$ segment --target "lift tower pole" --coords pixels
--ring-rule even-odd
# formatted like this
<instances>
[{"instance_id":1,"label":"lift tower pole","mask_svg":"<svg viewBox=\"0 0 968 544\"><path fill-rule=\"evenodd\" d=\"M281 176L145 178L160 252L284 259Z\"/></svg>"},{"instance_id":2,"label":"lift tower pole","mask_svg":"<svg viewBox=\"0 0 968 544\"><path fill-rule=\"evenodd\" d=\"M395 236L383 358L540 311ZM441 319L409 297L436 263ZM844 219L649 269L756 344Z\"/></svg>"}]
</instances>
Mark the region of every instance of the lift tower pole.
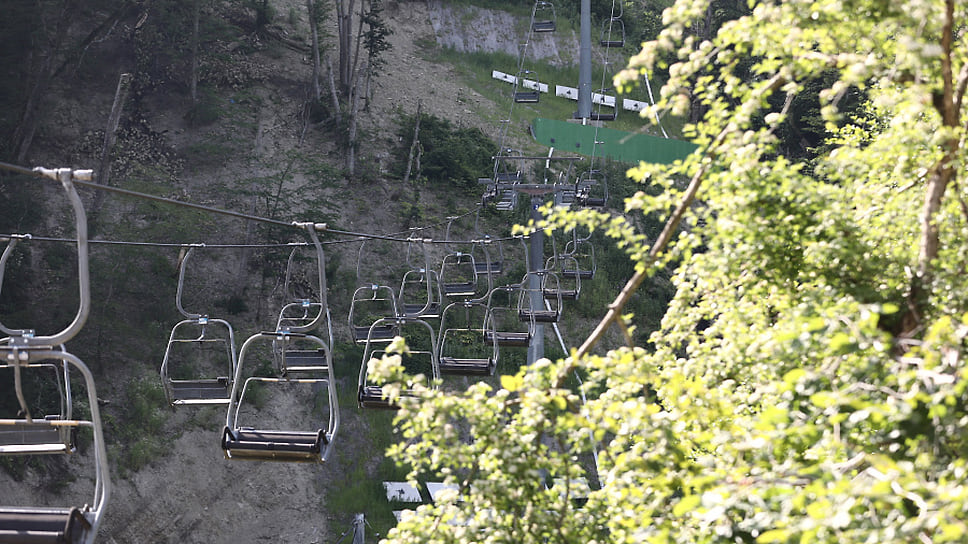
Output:
<instances>
[{"instance_id":1,"label":"lift tower pole","mask_svg":"<svg viewBox=\"0 0 968 544\"><path fill-rule=\"evenodd\" d=\"M582 124L586 124L591 117L592 107L591 68L591 29L590 0L581 0L580 9L580 33L578 107L576 118L581 119Z\"/></svg>"},{"instance_id":2,"label":"lift tower pole","mask_svg":"<svg viewBox=\"0 0 968 544\"><path fill-rule=\"evenodd\" d=\"M531 308L532 312L543 310L545 305L542 286L542 279L538 272L544 268L543 258L544 252L544 233L542 229L537 229L531 234L530 243L528 269L528 275L529 281L526 287L529 291ZM531 338L528 346L527 361L529 365L544 357L544 323L536 323L534 333ZM530 200L531 216L536 224L542 217L538 210L539 199L536 195L532 195Z\"/></svg>"}]
</instances>

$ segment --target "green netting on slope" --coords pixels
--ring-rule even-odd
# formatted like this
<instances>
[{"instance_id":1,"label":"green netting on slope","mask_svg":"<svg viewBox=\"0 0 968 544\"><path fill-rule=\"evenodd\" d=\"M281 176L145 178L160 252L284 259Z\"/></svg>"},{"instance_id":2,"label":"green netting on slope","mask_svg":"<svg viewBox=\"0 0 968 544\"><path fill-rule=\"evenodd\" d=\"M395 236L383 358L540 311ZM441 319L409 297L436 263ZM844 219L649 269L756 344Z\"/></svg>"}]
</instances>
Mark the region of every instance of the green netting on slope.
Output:
<instances>
[{"instance_id":1,"label":"green netting on slope","mask_svg":"<svg viewBox=\"0 0 968 544\"><path fill-rule=\"evenodd\" d=\"M535 118L532 124L532 131L535 138L539 143L566 152L572 152L590 156L594 152L595 156L608 157L618 161L633 163L642 162L668 164L685 157L697 149L696 145L686 141L664 138L643 134L636 134L604 127L584 126L576 123L540 118ZM596 150L594 144L597 137L599 143Z\"/></svg>"}]
</instances>

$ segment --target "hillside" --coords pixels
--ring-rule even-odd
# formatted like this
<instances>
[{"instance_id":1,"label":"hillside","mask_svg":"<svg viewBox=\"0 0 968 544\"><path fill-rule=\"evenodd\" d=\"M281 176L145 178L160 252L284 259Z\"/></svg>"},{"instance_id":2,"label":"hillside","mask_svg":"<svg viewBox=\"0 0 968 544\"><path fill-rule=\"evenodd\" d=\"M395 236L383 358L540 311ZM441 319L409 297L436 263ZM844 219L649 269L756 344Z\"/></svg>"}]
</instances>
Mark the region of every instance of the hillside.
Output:
<instances>
[{"instance_id":1,"label":"hillside","mask_svg":"<svg viewBox=\"0 0 968 544\"><path fill-rule=\"evenodd\" d=\"M209 96L218 118L205 124L190 123L184 87L173 84L144 85L126 104L111 175L113 183L130 189L247 213L329 222L345 230L374 233L396 232L414 224L406 209L420 208L419 221L439 224L432 236L441 236L446 217L473 209L477 202L474 193L447 194L428 186L405 187L389 172L399 116L415 114L419 101L424 112L495 136L508 106L475 92L452 65L428 62L437 48L515 53L520 38L509 29L522 25L508 14L435 1L385 3L390 46L361 122L367 143L360 148L360 178L351 182L339 176L342 155L324 126L304 123L303 106L310 69L304 49L252 34L213 43L229 64L209 67L224 82ZM361 414L354 400L358 352L349 347L337 352L347 360L339 365L342 421L335 458L327 466L226 462L217 442L225 411L215 408L168 410L156 380L169 326L179 318L173 303L178 248L117 248L98 246L92 250L94 307L86 328L72 347L95 371L110 450L113 490L98 541L112 543L137 542L333 542L350 524L348 512L369 507L366 497L352 497L363 486L369 498L381 494L364 478L395 471L382 461L382 450L390 439L389 414ZM57 83L30 156L31 165L95 167L118 73L127 56L120 30L92 55L117 61ZM257 226L85 191L94 237L139 242L254 243L272 239ZM88 502L92 489L89 454L80 454L66 463L58 459L9 464L0 474L0 487L11 504L59 504ZM274 279L258 281L252 256L243 251L201 263L204 287L193 292L199 301L242 300L237 339L266 326ZM338 290L352 281L356 247L333 246L327 257L334 273L330 280L337 335L344 334L347 294ZM70 313L72 285L30 282L44 297L29 312L50 324ZM272 34L300 44L308 26L302 1L276 2ZM46 226L37 226L37 234L69 233L57 188L44 187ZM568 64L571 34L537 41L534 52L553 63ZM43 245L32 254L44 260L31 265L37 276L54 268L52 248ZM532 145L525 125L509 132L514 144L523 148ZM372 519L376 528L387 526L387 505ZM281 404L272 407L286 414L300 407ZM507 218L489 219L507 230ZM45 312L39 304L51 304L58 312Z\"/></svg>"}]
</instances>

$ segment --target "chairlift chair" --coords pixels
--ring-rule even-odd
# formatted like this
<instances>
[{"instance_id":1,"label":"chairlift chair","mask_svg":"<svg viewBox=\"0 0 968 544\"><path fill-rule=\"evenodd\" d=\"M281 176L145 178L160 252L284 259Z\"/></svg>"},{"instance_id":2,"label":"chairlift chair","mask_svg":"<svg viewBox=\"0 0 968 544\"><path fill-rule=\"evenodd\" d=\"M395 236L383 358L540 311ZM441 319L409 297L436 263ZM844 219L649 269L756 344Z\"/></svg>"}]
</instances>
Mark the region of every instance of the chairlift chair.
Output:
<instances>
[{"instance_id":1,"label":"chairlift chair","mask_svg":"<svg viewBox=\"0 0 968 544\"><path fill-rule=\"evenodd\" d=\"M371 284L358 287L352 296L348 319L354 342L364 344L370 338L386 342L390 341L395 335L395 330L390 323L385 324L376 331L372 331L371 327L375 321L384 318L391 318L399 316L397 305L397 294L391 287L383 285Z\"/></svg>"},{"instance_id":2,"label":"chairlift chair","mask_svg":"<svg viewBox=\"0 0 968 544\"><path fill-rule=\"evenodd\" d=\"M257 333L247 339L242 346L238 365L220 443L226 459L321 463L328 459L339 424L339 409L330 347L320 338L302 333L275 331ZM302 389L304 413L314 417L319 406L324 404L328 413L326 424L299 425L300 430L279 429L282 425L264 425L244 424L243 420L254 415L248 413L243 414L242 409L252 403L257 389L274 388L281 389ZM289 351L289 344L297 339L314 346L322 364L315 367L313 373L304 372L297 375L291 373L274 377L252 376L242 381L242 368L258 366L254 360L262 355L253 347L261 342L277 345L282 344L284 351ZM277 415L263 407L259 414ZM288 416L296 415L286 410L283 415Z\"/></svg>"},{"instance_id":3,"label":"chairlift chair","mask_svg":"<svg viewBox=\"0 0 968 544\"><path fill-rule=\"evenodd\" d=\"M63 346L83 328L90 310L90 296L87 222L83 205L73 181L91 181L93 175L90 170L52 169L35 168L34 172L59 182L66 192L74 214L76 236L79 301L74 319L60 331L53 334L39 334L33 329L13 328L0 324L0 369L11 370L18 412L13 417L0 419L1 438L0 455L23 455L65 453L73 451L73 431L81 427L91 429L94 472L94 490L92 500L82 506L55 507L43 506L0 506L0 542L21 542L90 544L94 541L110 496L111 489L106 449L95 383L92 372L80 358L66 351ZM24 392L23 378L26 373L55 371L57 377L68 368L80 374L87 397L86 417L79 419L73 413L67 374L63 376L62 407L56 410L61 413L34 417ZM0 287L6 264L19 237L11 237L0 259Z\"/></svg>"},{"instance_id":4,"label":"chairlift chair","mask_svg":"<svg viewBox=\"0 0 968 544\"><path fill-rule=\"evenodd\" d=\"M401 354L404 366L411 375L421 374L430 380L432 386L439 378L436 334L433 328L424 320L405 317L394 320L394 326L407 341L408 349L407 353ZM386 409L399 409L399 405L386 398L382 386L373 384L369 377L369 361L380 358L387 353L382 344L367 342L362 361L358 385L358 403L361 408ZM400 394L404 396L412 396L413 389L405 389ZM374 329L385 324L381 320L374 323Z\"/></svg>"},{"instance_id":5,"label":"chairlift chair","mask_svg":"<svg viewBox=\"0 0 968 544\"><path fill-rule=\"evenodd\" d=\"M522 173L520 168L513 167L505 157L521 155L520 151L509 148L504 148L494 159L493 175L494 187L494 198L498 199L495 204L495 208L500 211L512 211L517 205L518 192L513 187L522 182Z\"/></svg>"},{"instance_id":6,"label":"chairlift chair","mask_svg":"<svg viewBox=\"0 0 968 544\"><path fill-rule=\"evenodd\" d=\"M539 323L557 323L560 318L562 306L562 296L558 276L553 272L546 270L527 272L521 283L522 287L519 296L518 316L521 321L533 321ZM544 300L542 307L535 308L533 300ZM536 288L540 297L534 297ZM531 282L532 278L536 278L537 282ZM537 283L537 287L533 287L533 283Z\"/></svg>"},{"instance_id":7,"label":"chairlift chair","mask_svg":"<svg viewBox=\"0 0 968 544\"><path fill-rule=\"evenodd\" d=\"M595 121L616 121L619 109L617 101L614 105L610 106L600 103L590 113L590 120ZM604 88L594 92L595 93L606 96L611 89ZM611 107L611 111L603 111L602 106Z\"/></svg>"},{"instance_id":8,"label":"chairlift chair","mask_svg":"<svg viewBox=\"0 0 968 544\"><path fill-rule=\"evenodd\" d=\"M626 35L624 21L619 17L611 17L603 21L600 39L600 46L607 48L624 48Z\"/></svg>"},{"instance_id":9,"label":"chairlift chair","mask_svg":"<svg viewBox=\"0 0 968 544\"><path fill-rule=\"evenodd\" d=\"M593 121L614 121L617 117L616 113L617 109L616 109L611 112L595 111L590 112L590 116L589 119Z\"/></svg>"},{"instance_id":10,"label":"chairlift chair","mask_svg":"<svg viewBox=\"0 0 968 544\"><path fill-rule=\"evenodd\" d=\"M590 237L579 237L577 231L573 231L573 239L566 243L564 251L564 255L568 255L574 259L566 262L560 272L563 277L569 277L576 276L584 280L590 280L594 278L597 268L595 257L594 245L590 241Z\"/></svg>"},{"instance_id":11,"label":"chairlift chair","mask_svg":"<svg viewBox=\"0 0 968 544\"><path fill-rule=\"evenodd\" d=\"M500 211L513 211L517 205L517 194L515 190L510 189L504 191L502 195L501 200L497 202L496 209Z\"/></svg>"},{"instance_id":12,"label":"chairlift chair","mask_svg":"<svg viewBox=\"0 0 968 544\"><path fill-rule=\"evenodd\" d=\"M503 248L500 241L493 241L489 236L485 235L483 239L474 241L471 245L471 253L474 257L474 262L478 278L484 277L486 283L485 293L490 292L496 278L503 273Z\"/></svg>"},{"instance_id":13,"label":"chairlift chair","mask_svg":"<svg viewBox=\"0 0 968 544\"><path fill-rule=\"evenodd\" d=\"M397 295L397 309L403 317L432 319L439 317L441 296L439 278L435 270L431 270L429 255L426 245L423 240L411 236L408 241L407 252L407 261L408 269L404 274ZM419 247L420 259L415 256L418 252L414 247Z\"/></svg>"},{"instance_id":14,"label":"chairlift chair","mask_svg":"<svg viewBox=\"0 0 968 544\"><path fill-rule=\"evenodd\" d=\"M517 103L538 103L540 100L540 81L534 71L530 70L523 70L518 72L513 93L513 100ZM526 77L531 77L530 81L534 81L534 88L528 88L524 87L524 82Z\"/></svg>"},{"instance_id":15,"label":"chairlift chair","mask_svg":"<svg viewBox=\"0 0 968 544\"><path fill-rule=\"evenodd\" d=\"M401 285L399 290L397 307L403 317L434 319L439 317L441 308L440 301L441 297L439 279L435 270L424 268L420 268L406 271L401 281Z\"/></svg>"},{"instance_id":16,"label":"chairlift chair","mask_svg":"<svg viewBox=\"0 0 968 544\"><path fill-rule=\"evenodd\" d=\"M66 404L66 412L40 415L24 405L15 417L0 419L0 456L24 456L62 454L70 454L76 451L77 429L86 428L93 430L94 471L95 486L93 499L82 506L54 507L0 506L0 542L60 543L93 544L110 492L106 449L93 376L81 360L59 347L47 351L32 345L19 352L22 358L10 365L6 359L0 363L0 369L13 371L2 375L15 374L18 402L23 399L20 380L24 374L53 369L56 375L70 367L82 374L90 412L88 417L77 419L71 414L72 399L61 397ZM63 393L69 397L70 384L65 382ZM3 347L0 352L7 352L15 343Z\"/></svg>"},{"instance_id":17,"label":"chairlift chair","mask_svg":"<svg viewBox=\"0 0 968 544\"><path fill-rule=\"evenodd\" d=\"M279 376L296 377L326 372L329 365L329 356L325 347L320 347L313 339L298 335L285 336L285 330L277 330L281 333L274 341L274 353L277 364L276 369ZM330 344L324 341L326 345Z\"/></svg>"},{"instance_id":18,"label":"chairlift chair","mask_svg":"<svg viewBox=\"0 0 968 544\"><path fill-rule=\"evenodd\" d=\"M580 205L588 207L604 207L608 199L608 189L605 176L601 171L595 170L589 170L580 175L576 185L576 202Z\"/></svg>"},{"instance_id":19,"label":"chairlift chair","mask_svg":"<svg viewBox=\"0 0 968 544\"><path fill-rule=\"evenodd\" d=\"M313 222L301 222L293 224L307 231L310 242L311 257L301 259L298 252L306 245L294 243L288 259L283 291L286 298L278 316L276 329L302 333L309 333L318 329L321 325L325 326L326 341L332 344L332 324L327 297L327 286L325 254L317 232L318 225ZM296 279L297 269L300 273L302 282ZM304 268L301 264L305 262L310 264Z\"/></svg>"},{"instance_id":20,"label":"chairlift chair","mask_svg":"<svg viewBox=\"0 0 968 544\"><path fill-rule=\"evenodd\" d=\"M160 371L160 375L168 404L172 406L228 404L232 385L231 380L237 364L234 331L227 321L188 311L183 307L183 294L187 267L196 246L190 246L184 254L179 267L179 276L176 293L176 307L184 319L175 324L170 334Z\"/></svg>"},{"instance_id":21,"label":"chairlift chair","mask_svg":"<svg viewBox=\"0 0 968 544\"><path fill-rule=\"evenodd\" d=\"M556 15L554 5L550 2L538 0L533 6L531 20L531 30L537 33L552 32L556 30Z\"/></svg>"},{"instance_id":22,"label":"chairlift chair","mask_svg":"<svg viewBox=\"0 0 968 544\"><path fill-rule=\"evenodd\" d=\"M554 205L568 207L574 202L575 196L576 183L571 181L571 176L574 166L574 162L569 162L567 171L560 171L555 175L552 183L554 190Z\"/></svg>"},{"instance_id":23,"label":"chairlift chair","mask_svg":"<svg viewBox=\"0 0 968 544\"><path fill-rule=\"evenodd\" d=\"M484 326L485 343L494 341L499 347L528 347L535 330L535 323L533 319L523 322L517 316L519 285L512 284L493 288L487 297L487 307Z\"/></svg>"},{"instance_id":24,"label":"chairlift chair","mask_svg":"<svg viewBox=\"0 0 968 544\"><path fill-rule=\"evenodd\" d=\"M476 261L471 253L457 251L446 254L442 259L439 277L442 292L444 296L454 298L470 298L477 294L479 276L478 275Z\"/></svg>"},{"instance_id":25,"label":"chairlift chair","mask_svg":"<svg viewBox=\"0 0 968 544\"><path fill-rule=\"evenodd\" d=\"M578 300L581 290L581 276L577 274L564 274L564 270L578 270L578 263L574 256L567 254L556 254L546 261L545 269L554 272L558 277L558 281L559 285L557 291L562 300ZM545 292L546 298L555 296L551 290Z\"/></svg>"},{"instance_id":26,"label":"chairlift chair","mask_svg":"<svg viewBox=\"0 0 968 544\"><path fill-rule=\"evenodd\" d=\"M556 189L554 195L554 202L556 206L570 207L575 202L576 190L576 183L556 183Z\"/></svg>"},{"instance_id":27,"label":"chairlift chair","mask_svg":"<svg viewBox=\"0 0 968 544\"><path fill-rule=\"evenodd\" d=\"M512 184L517 183L521 181L522 177L520 170L512 171L498 172L495 177L495 181L499 184Z\"/></svg>"},{"instance_id":28,"label":"chairlift chair","mask_svg":"<svg viewBox=\"0 0 968 544\"><path fill-rule=\"evenodd\" d=\"M232 378L237 363L236 359L234 333L230 324L226 321L205 316L197 316L178 322L171 331L160 371L166 398L170 406L228 404ZM197 375L202 369L216 373L215 377L201 377ZM183 373L190 373L195 375L178 378ZM212 369L221 366L220 370Z\"/></svg>"},{"instance_id":29,"label":"chairlift chair","mask_svg":"<svg viewBox=\"0 0 968 544\"><path fill-rule=\"evenodd\" d=\"M502 274L504 270L504 260L503 243L499 240L494 239L489 235L482 232L480 228L480 208L475 214L474 231L478 239L473 242L471 246L471 252L475 257L475 265L479 274L484 273L489 275L488 280L492 280L494 276Z\"/></svg>"},{"instance_id":30,"label":"chairlift chair","mask_svg":"<svg viewBox=\"0 0 968 544\"><path fill-rule=\"evenodd\" d=\"M302 333L310 333L323 327L325 343L333 345L332 319L328 305L325 266L325 255L316 230L317 224L310 222L295 224L306 230L310 240L311 256L307 258L299 255L301 249L308 246L301 244L293 244L288 258L283 289L283 302L276 323L275 330ZM319 356L311 353L303 355L294 352L278 342L274 342L272 351L277 367L282 374L297 369L310 369L319 366L319 361L312 360Z\"/></svg>"},{"instance_id":31,"label":"chairlift chair","mask_svg":"<svg viewBox=\"0 0 968 544\"><path fill-rule=\"evenodd\" d=\"M515 209L517 202L517 193L510 186L502 186L493 183L487 186L482 196L481 205L485 206L490 202L494 202L495 208L499 211L509 211Z\"/></svg>"},{"instance_id":32,"label":"chairlift chair","mask_svg":"<svg viewBox=\"0 0 968 544\"><path fill-rule=\"evenodd\" d=\"M492 376L497 366L499 351L493 329L489 335L483 327L486 305L479 301L464 300L451 303L443 310L441 317L440 332L438 339L439 375Z\"/></svg>"}]
</instances>

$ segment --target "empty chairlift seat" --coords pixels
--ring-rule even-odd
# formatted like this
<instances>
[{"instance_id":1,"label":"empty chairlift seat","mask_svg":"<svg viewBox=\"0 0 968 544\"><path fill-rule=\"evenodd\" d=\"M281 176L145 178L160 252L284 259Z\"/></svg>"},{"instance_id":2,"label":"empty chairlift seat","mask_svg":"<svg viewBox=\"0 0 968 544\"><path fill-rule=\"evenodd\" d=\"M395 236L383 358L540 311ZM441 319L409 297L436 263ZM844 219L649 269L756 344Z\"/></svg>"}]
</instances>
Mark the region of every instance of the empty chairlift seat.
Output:
<instances>
[{"instance_id":1,"label":"empty chairlift seat","mask_svg":"<svg viewBox=\"0 0 968 544\"><path fill-rule=\"evenodd\" d=\"M563 300L577 300L580 294L582 278L580 274L575 273L564 275L563 270L574 271L578 269L578 263L574 256L566 253L561 254L557 253L548 259L545 264L545 269L555 273L558 277L557 290L546 286L543 290L545 298L552 301L559 296Z\"/></svg>"},{"instance_id":2,"label":"empty chairlift seat","mask_svg":"<svg viewBox=\"0 0 968 544\"><path fill-rule=\"evenodd\" d=\"M417 318L404 317L395 320L395 327L407 342L408 352L399 354L403 365L408 375L416 378L419 374L431 380L427 385L432 386L439 377L436 335L433 328L424 320ZM366 346L361 364L358 385L358 403L361 408L392 410L399 409L399 405L385 396L383 388L373 383L369 377L370 367L369 362L374 359L379 359L388 353L373 342L368 342ZM411 382L401 392L401 396L410 397L415 395L414 386L417 382ZM373 326L379 326L379 321Z\"/></svg>"},{"instance_id":3,"label":"empty chairlift seat","mask_svg":"<svg viewBox=\"0 0 968 544\"><path fill-rule=\"evenodd\" d=\"M51 544L81 543L88 542L92 525L79 508L45 509L34 510L0 507L0 542L6 543Z\"/></svg>"},{"instance_id":4,"label":"empty chairlift seat","mask_svg":"<svg viewBox=\"0 0 968 544\"><path fill-rule=\"evenodd\" d=\"M41 419L23 420L11 420L0 422L0 455L43 454L59 454L74 453L76 449L77 426L72 422L63 420L58 416L47 416Z\"/></svg>"},{"instance_id":5,"label":"empty chairlift seat","mask_svg":"<svg viewBox=\"0 0 968 544\"><path fill-rule=\"evenodd\" d=\"M563 278L570 278L577 277L583 280L590 280L594 278L597 266L596 266L594 247L588 237L578 237L577 232L575 232L573 240L569 241L566 245L564 250L564 254L572 258L562 261L561 266L560 273Z\"/></svg>"},{"instance_id":6,"label":"empty chairlift seat","mask_svg":"<svg viewBox=\"0 0 968 544\"><path fill-rule=\"evenodd\" d=\"M536 1L533 7L531 21L531 30L537 33L554 32L556 29L556 15L554 6L551 2L543 1Z\"/></svg>"},{"instance_id":7,"label":"empty chairlift seat","mask_svg":"<svg viewBox=\"0 0 968 544\"><path fill-rule=\"evenodd\" d=\"M430 268L430 260L425 241L411 237L407 246L407 261L408 269L404 272L397 295L397 309L404 317L417 318L438 318L441 310L440 302L442 298L439 277L436 271Z\"/></svg>"},{"instance_id":8,"label":"empty chairlift seat","mask_svg":"<svg viewBox=\"0 0 968 544\"><path fill-rule=\"evenodd\" d=\"M584 173L580 176L576 186L576 202L580 205L588 207L604 207L608 199L608 189L604 174L593 171Z\"/></svg>"},{"instance_id":9,"label":"empty chairlift seat","mask_svg":"<svg viewBox=\"0 0 968 544\"><path fill-rule=\"evenodd\" d=\"M487 335L484 330L486 311L486 304L474 301L460 301L448 305L442 313L439 338L439 371L441 375L490 376L494 374L498 360L498 348L493 330Z\"/></svg>"},{"instance_id":10,"label":"empty chairlift seat","mask_svg":"<svg viewBox=\"0 0 968 544\"><path fill-rule=\"evenodd\" d=\"M282 352L283 356L281 362L281 372L285 374L296 372L299 373L323 371L327 370L328 364L326 350L322 349L310 350L302 350L290 349Z\"/></svg>"},{"instance_id":11,"label":"empty chairlift seat","mask_svg":"<svg viewBox=\"0 0 968 544\"><path fill-rule=\"evenodd\" d=\"M478 283L478 275L476 261L471 253L453 252L444 256L441 266L441 271L439 276L442 295L453 298L465 298L472 297L477 293Z\"/></svg>"},{"instance_id":12,"label":"empty chairlift seat","mask_svg":"<svg viewBox=\"0 0 968 544\"><path fill-rule=\"evenodd\" d=\"M487 312L485 320L484 333L485 343L494 342L500 347L528 347L534 332L534 320L523 322L517 317L516 312L518 301L519 285L508 285L493 288L489 295L487 301Z\"/></svg>"},{"instance_id":13,"label":"empty chairlift seat","mask_svg":"<svg viewBox=\"0 0 968 544\"><path fill-rule=\"evenodd\" d=\"M533 321L539 323L556 323L560 320L562 301L560 286L557 275L549 271L528 272L521 283L522 287L519 297L518 315L520 320L524 322ZM532 283L532 277L536 277L537 281Z\"/></svg>"},{"instance_id":14,"label":"empty chairlift seat","mask_svg":"<svg viewBox=\"0 0 968 544\"><path fill-rule=\"evenodd\" d=\"M612 17L603 21L600 39L600 46L607 48L622 48L625 44L625 28L623 20L617 17Z\"/></svg>"},{"instance_id":15,"label":"empty chairlift seat","mask_svg":"<svg viewBox=\"0 0 968 544\"><path fill-rule=\"evenodd\" d=\"M348 318L354 341L359 344L364 344L369 339L388 342L396 335L392 320L388 321L379 327L373 329L372 325L378 320L385 318L394 318L398 315L397 302L397 294L390 286L372 284L362 286L356 289L352 299Z\"/></svg>"},{"instance_id":16,"label":"empty chairlift seat","mask_svg":"<svg viewBox=\"0 0 968 544\"><path fill-rule=\"evenodd\" d=\"M220 445L227 459L322 463L327 460L339 423L339 410L330 349L321 339L310 335L277 331L256 333L243 344L224 427L221 436ZM280 347L290 365L284 375L273 377L253 376L242 381L243 367L258 367L257 361L266 355L252 347L261 341ZM253 393L257 383L262 385L263 403L276 405L258 410L250 409L244 413L242 409L252 403ZM290 344L297 341L316 345L316 350L290 350ZM288 428L280 428L279 421L264 422L265 418L285 419ZM253 423L242 423L247 419L254 419L257 413L262 421L258 427ZM292 410L288 405L295 405L296 411Z\"/></svg>"},{"instance_id":17,"label":"empty chairlift seat","mask_svg":"<svg viewBox=\"0 0 968 544\"><path fill-rule=\"evenodd\" d=\"M160 370L161 378L167 401L172 406L228 404L232 378L237 362L233 328L227 321L188 311L183 307L183 296L187 267L198 246L189 246L181 258L176 295L176 307L184 318L172 327Z\"/></svg>"},{"instance_id":18,"label":"empty chairlift seat","mask_svg":"<svg viewBox=\"0 0 968 544\"><path fill-rule=\"evenodd\" d=\"M72 402L68 368L62 363L47 362L35 364L29 369L20 368L22 377L32 377L31 384L39 382L55 385L60 397L56 407L53 403L45 408L49 413L37 416L38 407L32 408L33 417L22 409L17 418L9 419L0 419L0 455L68 454L76 452L77 429L83 422L72 419ZM10 367L0 366L0 380L14 382L14 369ZM21 382L21 390L27 389ZM29 392L24 398L33 395Z\"/></svg>"},{"instance_id":19,"label":"empty chairlift seat","mask_svg":"<svg viewBox=\"0 0 968 544\"><path fill-rule=\"evenodd\" d=\"M513 92L513 100L517 103L538 103L540 100L540 83L535 73L529 70L519 72Z\"/></svg>"},{"instance_id":20,"label":"empty chairlift seat","mask_svg":"<svg viewBox=\"0 0 968 544\"><path fill-rule=\"evenodd\" d=\"M436 271L421 268L407 271L402 279L398 297L398 308L402 310L404 317L431 318L438 318L440 313L440 286Z\"/></svg>"},{"instance_id":21,"label":"empty chairlift seat","mask_svg":"<svg viewBox=\"0 0 968 544\"><path fill-rule=\"evenodd\" d=\"M161 376L167 400L171 406L219 404L228 404L232 384L231 380L237 363L233 330L228 322L218 319L211 319L206 316L194 316L179 322L172 329L161 367Z\"/></svg>"},{"instance_id":22,"label":"empty chairlift seat","mask_svg":"<svg viewBox=\"0 0 968 544\"><path fill-rule=\"evenodd\" d=\"M294 431L260 430L244 427L235 429L224 427L221 446L229 458L262 460L319 462L323 452L329 441L325 431L321 429L308 432Z\"/></svg>"}]
</instances>

